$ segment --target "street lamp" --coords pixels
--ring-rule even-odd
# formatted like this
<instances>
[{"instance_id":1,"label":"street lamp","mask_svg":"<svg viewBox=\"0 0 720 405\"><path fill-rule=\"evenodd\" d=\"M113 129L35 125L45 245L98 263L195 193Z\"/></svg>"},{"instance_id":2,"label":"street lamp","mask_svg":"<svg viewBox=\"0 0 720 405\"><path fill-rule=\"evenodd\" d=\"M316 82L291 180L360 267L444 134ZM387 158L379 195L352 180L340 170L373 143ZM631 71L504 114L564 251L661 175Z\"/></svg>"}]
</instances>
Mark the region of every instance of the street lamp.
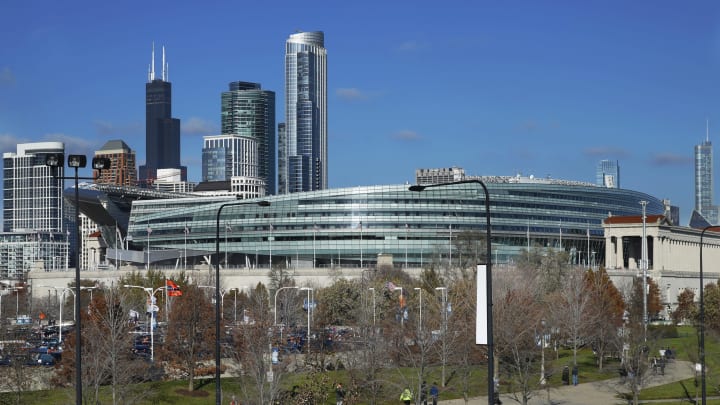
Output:
<instances>
[{"instance_id":1,"label":"street lamp","mask_svg":"<svg viewBox=\"0 0 720 405\"><path fill-rule=\"evenodd\" d=\"M372 296L373 314L373 326L375 326L376 322L376 305L375 288L373 287L368 288L368 290L372 292Z\"/></svg>"},{"instance_id":2,"label":"street lamp","mask_svg":"<svg viewBox=\"0 0 720 405\"><path fill-rule=\"evenodd\" d=\"M16 324L19 316L19 290L21 290L25 288L21 286L17 286L19 287L14 287L11 289L15 291L16 299Z\"/></svg>"},{"instance_id":3,"label":"street lamp","mask_svg":"<svg viewBox=\"0 0 720 405\"><path fill-rule=\"evenodd\" d=\"M546 338L545 333L546 322L544 318L541 321L541 338L540 342L541 348L541 354L540 381L540 385L544 386L546 384L545 373L545 360L544 351Z\"/></svg>"},{"instance_id":4,"label":"street lamp","mask_svg":"<svg viewBox=\"0 0 720 405\"><path fill-rule=\"evenodd\" d=\"M274 301L274 325L277 325L277 299L279 292L285 289L297 289L300 287L294 286L285 286L287 287L282 287L277 290L275 294Z\"/></svg>"},{"instance_id":5,"label":"street lamp","mask_svg":"<svg viewBox=\"0 0 720 405\"><path fill-rule=\"evenodd\" d=\"M310 326L311 308L312 304L311 301L311 297L310 295L312 291L313 293L313 288L308 287L304 287L299 289L301 291L307 291L307 346L306 353L310 352L309 351L310 345Z\"/></svg>"},{"instance_id":6,"label":"street lamp","mask_svg":"<svg viewBox=\"0 0 720 405\"><path fill-rule=\"evenodd\" d=\"M444 388L445 384L445 376L446 350L446 343L447 321L447 287L436 287L435 290L441 291L442 307L442 356L441 354L442 362L442 367L441 371L442 385Z\"/></svg>"},{"instance_id":7,"label":"street lamp","mask_svg":"<svg viewBox=\"0 0 720 405\"><path fill-rule=\"evenodd\" d=\"M700 266L699 269L700 289L699 294L700 306L699 310L700 336L699 349L700 353L701 375L701 385L702 405L706 405L706 381L705 358L705 323L704 300L704 290L703 267L703 240L705 232L709 230L714 231L720 230L720 226L711 226L704 227L700 235L700 242L699 246L700 250L699 262Z\"/></svg>"},{"instance_id":8,"label":"street lamp","mask_svg":"<svg viewBox=\"0 0 720 405\"><path fill-rule=\"evenodd\" d=\"M221 405L221 389L220 370L221 366L220 351L220 315L221 311L220 304L221 299L220 292L220 222L222 210L227 206L248 205L254 204L263 207L269 206L270 202L263 200L259 201L234 201L220 204L216 214L215 255L215 320L215 377L216 405Z\"/></svg>"},{"instance_id":9,"label":"street lamp","mask_svg":"<svg viewBox=\"0 0 720 405\"><path fill-rule=\"evenodd\" d=\"M79 179L96 180L100 175L102 171L110 168L111 163L108 158L96 157L92 159L92 168L97 171L98 175L91 177L79 177L77 169L86 167L87 161L86 156L82 155L68 155L68 167L74 168L74 177L57 176L57 167L63 167L64 161L64 154L47 154L45 162L46 166L51 167L52 174L55 179L69 180L74 178L75 192L75 223L76 229L75 252L75 310L76 346L75 350L76 384L76 396L75 400L77 405L82 405L82 374L81 361L82 357L81 322L81 318L79 313L80 307L79 303L80 297L80 255L81 241L79 221L79 215L80 211L79 202Z\"/></svg>"},{"instance_id":10,"label":"street lamp","mask_svg":"<svg viewBox=\"0 0 720 405\"><path fill-rule=\"evenodd\" d=\"M414 185L409 187L410 191L420 192L428 188L473 183L479 184L483 189L485 196L486 234L486 306L487 327L488 365L488 374L487 378L488 392L488 404L492 405L495 401L494 360L493 324L492 307L493 303L492 296L492 279L491 240L490 199L488 189L483 181L475 179L429 185Z\"/></svg>"},{"instance_id":11,"label":"street lamp","mask_svg":"<svg viewBox=\"0 0 720 405\"><path fill-rule=\"evenodd\" d=\"M403 298L404 300L403 291L403 287L401 286L395 286L395 289L399 289L400 291L400 295L399 302L401 305L400 307L401 311L400 316L401 326L405 325L404 324L404 313Z\"/></svg>"},{"instance_id":12,"label":"street lamp","mask_svg":"<svg viewBox=\"0 0 720 405\"><path fill-rule=\"evenodd\" d=\"M419 337L422 333L422 289L418 287L415 287L414 290L419 292L419 297Z\"/></svg>"},{"instance_id":13,"label":"street lamp","mask_svg":"<svg viewBox=\"0 0 720 405\"><path fill-rule=\"evenodd\" d=\"M639 202L642 207L642 230L641 253L641 268L643 280L642 279L643 297L643 319L644 337L644 341L647 342L648 309L647 308L647 276L648 264L647 249L646 226L646 207L648 202L643 200Z\"/></svg>"},{"instance_id":14,"label":"street lamp","mask_svg":"<svg viewBox=\"0 0 720 405\"><path fill-rule=\"evenodd\" d=\"M150 320L149 325L151 341L151 362L155 361L154 360L154 327L153 323L154 317L153 313L155 312L155 303L153 300L154 294L159 291L168 288L165 286L154 289L154 291L152 287L146 287L135 285L123 285L124 288L136 288L144 290L148 294L150 314Z\"/></svg>"},{"instance_id":15,"label":"street lamp","mask_svg":"<svg viewBox=\"0 0 720 405\"><path fill-rule=\"evenodd\" d=\"M57 296L57 291L62 290L60 301L59 325L59 332L58 341L62 343L62 334L63 320L62 322L64 299L66 292L71 292L75 296L75 292L71 289L67 287L57 287L44 285L40 285L37 287L41 287L50 289L54 289L56 292L56 298ZM74 308L73 312L76 313L75 307ZM73 300L74 304L75 305L76 300ZM77 323L77 320L74 321Z\"/></svg>"}]
</instances>

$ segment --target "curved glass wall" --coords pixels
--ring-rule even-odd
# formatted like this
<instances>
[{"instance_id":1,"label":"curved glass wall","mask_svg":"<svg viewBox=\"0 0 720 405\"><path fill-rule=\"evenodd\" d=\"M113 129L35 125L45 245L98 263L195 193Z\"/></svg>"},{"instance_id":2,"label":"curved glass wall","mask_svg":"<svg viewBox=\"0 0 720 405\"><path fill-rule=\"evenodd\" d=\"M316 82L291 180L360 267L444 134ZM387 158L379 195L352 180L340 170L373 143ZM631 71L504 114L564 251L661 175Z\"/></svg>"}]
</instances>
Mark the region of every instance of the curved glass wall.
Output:
<instances>
[{"instance_id":1,"label":"curved glass wall","mask_svg":"<svg viewBox=\"0 0 720 405\"><path fill-rule=\"evenodd\" d=\"M430 187L421 192L409 191L407 185L374 186L324 190L264 198L272 205L265 207L256 205L257 200L236 201L225 198L182 198L133 202L128 231L136 249L175 250L180 258L184 251L203 252L206 257L215 252L216 234L219 234L221 265L233 267L263 267L280 264L291 266L367 266L376 264L379 257L391 258L395 265L415 267L439 260L452 262L459 259L461 250L475 252L477 260L484 261L485 213L485 196L480 184L468 183L458 185ZM647 214L662 214L665 208L660 200L640 192L591 186L535 183L486 183L489 191L491 220L493 263L505 263L529 247L561 249L569 252L574 263L598 264L603 262L604 242L601 221L609 215L640 215L640 200L648 201ZM218 228L217 213L222 204L243 204L223 207Z\"/></svg>"}]
</instances>

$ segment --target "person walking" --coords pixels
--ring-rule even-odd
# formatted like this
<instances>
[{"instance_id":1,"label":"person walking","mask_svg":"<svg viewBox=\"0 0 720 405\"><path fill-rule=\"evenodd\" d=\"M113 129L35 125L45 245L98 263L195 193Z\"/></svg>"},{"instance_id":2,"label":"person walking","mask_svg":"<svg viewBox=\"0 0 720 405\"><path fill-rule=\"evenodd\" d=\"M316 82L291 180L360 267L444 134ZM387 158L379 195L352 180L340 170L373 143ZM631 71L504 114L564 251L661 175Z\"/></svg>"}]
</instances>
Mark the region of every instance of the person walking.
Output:
<instances>
[{"instance_id":1,"label":"person walking","mask_svg":"<svg viewBox=\"0 0 720 405\"><path fill-rule=\"evenodd\" d=\"M345 391L341 383L337 382L335 390L336 394L336 405L343 405L345 395Z\"/></svg>"},{"instance_id":2,"label":"person walking","mask_svg":"<svg viewBox=\"0 0 720 405\"><path fill-rule=\"evenodd\" d=\"M432 405L437 405L437 403L439 396L439 390L436 382L433 382L433 384L430 389L430 396L432 400Z\"/></svg>"},{"instance_id":3,"label":"person walking","mask_svg":"<svg viewBox=\"0 0 720 405\"><path fill-rule=\"evenodd\" d=\"M577 364L574 364L572 370L572 381L574 386L577 386L578 384L578 368Z\"/></svg>"},{"instance_id":4,"label":"person walking","mask_svg":"<svg viewBox=\"0 0 720 405\"><path fill-rule=\"evenodd\" d=\"M413 399L413 395L409 388L407 386L403 391L400 396L400 400L406 405L410 405Z\"/></svg>"},{"instance_id":5,"label":"person walking","mask_svg":"<svg viewBox=\"0 0 720 405\"><path fill-rule=\"evenodd\" d=\"M423 381L421 385L420 394L420 404L423 405L427 405L427 400L428 392L427 385L425 381Z\"/></svg>"}]
</instances>

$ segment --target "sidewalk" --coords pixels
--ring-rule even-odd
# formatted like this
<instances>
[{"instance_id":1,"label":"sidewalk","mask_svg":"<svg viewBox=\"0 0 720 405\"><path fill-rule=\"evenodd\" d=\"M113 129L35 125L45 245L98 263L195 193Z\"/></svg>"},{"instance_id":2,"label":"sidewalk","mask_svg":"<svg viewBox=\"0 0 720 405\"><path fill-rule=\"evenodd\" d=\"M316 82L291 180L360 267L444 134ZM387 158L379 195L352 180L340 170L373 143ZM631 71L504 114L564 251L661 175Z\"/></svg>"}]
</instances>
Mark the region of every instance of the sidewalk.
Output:
<instances>
[{"instance_id":1,"label":"sidewalk","mask_svg":"<svg viewBox=\"0 0 720 405\"><path fill-rule=\"evenodd\" d=\"M627 404L627 402L617 398L618 393L628 392L627 386L621 384L619 377L607 380L581 384L577 386L561 386L550 389L549 394L550 401L548 401L548 391L538 391L534 393L535 397L529 399L529 405L545 405L549 404L562 405L600 405ZM692 363L684 361L674 361L665 368L665 375L650 375L644 387L652 387L686 379L694 376ZM487 405L488 401L487 396L471 398L468 403L472 405ZM518 404L509 394L502 394L501 399L503 405ZM462 399L439 401L442 405L464 405L465 403Z\"/></svg>"}]
</instances>

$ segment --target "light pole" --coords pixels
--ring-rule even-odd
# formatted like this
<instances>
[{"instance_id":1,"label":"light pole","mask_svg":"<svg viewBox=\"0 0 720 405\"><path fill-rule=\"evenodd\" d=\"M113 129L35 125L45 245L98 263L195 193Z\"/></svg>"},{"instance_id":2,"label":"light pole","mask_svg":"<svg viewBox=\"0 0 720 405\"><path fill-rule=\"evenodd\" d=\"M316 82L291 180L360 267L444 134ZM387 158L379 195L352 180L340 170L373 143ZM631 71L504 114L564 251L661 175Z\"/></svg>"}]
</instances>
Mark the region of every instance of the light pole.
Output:
<instances>
[{"instance_id":1,"label":"light pole","mask_svg":"<svg viewBox=\"0 0 720 405\"><path fill-rule=\"evenodd\" d=\"M445 377L446 349L446 343L447 321L447 287L436 287L435 290L441 291L442 309L442 342L441 340L442 348L442 356L441 354L442 362L441 374L442 382L441 384L444 388L445 384Z\"/></svg>"},{"instance_id":2,"label":"light pole","mask_svg":"<svg viewBox=\"0 0 720 405\"><path fill-rule=\"evenodd\" d=\"M491 240L490 199L488 189L483 181L476 179L429 185L414 185L409 187L409 191L415 191L419 192L431 187L437 187L473 183L479 184L483 189L485 196L486 234L486 282L487 330L488 362L488 374L487 378L488 392L488 404L492 405L495 399L494 364L493 320L492 311L493 302L492 297L492 279Z\"/></svg>"},{"instance_id":3,"label":"light pole","mask_svg":"<svg viewBox=\"0 0 720 405\"><path fill-rule=\"evenodd\" d=\"M403 287L399 286L396 286L395 289L399 289L400 291L399 301L400 305L401 312L400 315L401 326L404 326L404 307L403 302L404 298L403 293Z\"/></svg>"},{"instance_id":4,"label":"light pole","mask_svg":"<svg viewBox=\"0 0 720 405\"><path fill-rule=\"evenodd\" d=\"M699 309L700 337L699 345L701 370L701 385L702 405L706 405L706 381L705 358L705 322L704 299L704 289L703 266L703 240L705 232L709 230L714 231L720 230L720 226L708 226L702 229L700 236L700 252L699 261L700 267L699 276L700 286L699 295L700 305Z\"/></svg>"},{"instance_id":5,"label":"light pole","mask_svg":"<svg viewBox=\"0 0 720 405\"><path fill-rule=\"evenodd\" d=\"M373 317L373 326L375 326L376 322L376 305L375 288L373 287L371 287L367 289L370 291L371 291L372 297Z\"/></svg>"},{"instance_id":6,"label":"light pole","mask_svg":"<svg viewBox=\"0 0 720 405\"><path fill-rule=\"evenodd\" d=\"M270 205L270 202L262 200L260 201L237 201L222 203L219 207L216 214L215 255L215 305L215 330L216 334L215 339L215 383L216 405L221 405L222 400L221 395L221 387L220 370L221 366L220 349L220 324L221 320L220 315L221 310L220 305L221 298L220 293L220 222L222 210L226 207L230 206L247 205L253 204L264 207Z\"/></svg>"},{"instance_id":7,"label":"light pole","mask_svg":"<svg viewBox=\"0 0 720 405\"><path fill-rule=\"evenodd\" d=\"M65 155L61 153L50 153L45 156L45 165L50 167L52 172L53 178L61 180L75 180L75 296L75 404L82 405L82 338L80 316L79 312L80 308L79 302L80 298L80 250L82 242L80 234L80 191L78 184L78 179L91 180L95 180L99 177L103 170L110 168L110 159L98 157L92 159L92 166L93 170L97 170L98 176L88 177L78 177L78 168L87 166L87 158L83 155L68 155L68 166L75 169L75 175L71 177L58 176L56 171L58 167L63 167L65 160Z\"/></svg>"},{"instance_id":8,"label":"light pole","mask_svg":"<svg viewBox=\"0 0 720 405\"><path fill-rule=\"evenodd\" d=\"M641 269L643 280L642 279L643 297L643 319L644 337L644 341L647 342L647 327L648 323L647 302L647 275L648 265L647 250L646 227L646 211L647 201L639 201L642 207L642 230L641 253Z\"/></svg>"},{"instance_id":9,"label":"light pole","mask_svg":"<svg viewBox=\"0 0 720 405\"><path fill-rule=\"evenodd\" d=\"M541 354L540 381L540 385L544 386L546 384L545 373L545 358L544 354L545 342L545 329L546 323L545 319L541 319L541 342L540 340L541 347Z\"/></svg>"},{"instance_id":10,"label":"light pole","mask_svg":"<svg viewBox=\"0 0 720 405\"><path fill-rule=\"evenodd\" d=\"M231 226L229 224L227 220L225 223L225 258L224 260L226 268L229 268L228 263L228 230L232 230Z\"/></svg>"},{"instance_id":11,"label":"light pole","mask_svg":"<svg viewBox=\"0 0 720 405\"><path fill-rule=\"evenodd\" d=\"M165 286L154 289L154 291L152 287L146 287L135 285L123 285L124 288L134 288L141 289L147 293L149 302L150 316L149 326L151 341L151 362L154 362L154 326L153 324L155 308L155 303L153 299L155 292L168 288Z\"/></svg>"},{"instance_id":12,"label":"light pole","mask_svg":"<svg viewBox=\"0 0 720 405\"><path fill-rule=\"evenodd\" d=\"M277 325L277 299L279 292L285 289L297 289L300 287L294 286L285 286L287 287L282 287L277 290L274 297L274 325Z\"/></svg>"},{"instance_id":13,"label":"light pole","mask_svg":"<svg viewBox=\"0 0 720 405\"><path fill-rule=\"evenodd\" d=\"M227 291L223 289L220 290L220 295L221 319L224 319L224 295L233 289ZM214 289L217 287L213 286L201 285L197 287L199 288L210 289Z\"/></svg>"},{"instance_id":14,"label":"light pole","mask_svg":"<svg viewBox=\"0 0 720 405\"><path fill-rule=\"evenodd\" d=\"M308 353L310 348L310 328L311 308L312 306L310 293L313 292L313 288L308 287L304 287L299 289L301 291L307 291L307 346L306 353Z\"/></svg>"},{"instance_id":15,"label":"light pole","mask_svg":"<svg viewBox=\"0 0 720 405\"><path fill-rule=\"evenodd\" d=\"M419 327L418 327L420 336L422 333L422 289L416 286L413 290L418 291L419 295Z\"/></svg>"},{"instance_id":16,"label":"light pole","mask_svg":"<svg viewBox=\"0 0 720 405\"><path fill-rule=\"evenodd\" d=\"M19 316L19 290L21 290L25 287L20 286L19 287L15 287L11 288L15 291L16 299L16 324Z\"/></svg>"},{"instance_id":17,"label":"light pole","mask_svg":"<svg viewBox=\"0 0 720 405\"><path fill-rule=\"evenodd\" d=\"M44 285L40 285L37 287L41 287L50 289L54 289L56 292L56 298L57 296L57 290L61 290L62 292L60 300L59 317L59 331L58 342L61 343L62 341L63 314L63 308L64 302L65 292L70 292L74 294L73 290L67 287L57 287ZM77 312L74 308L74 313Z\"/></svg>"}]
</instances>

